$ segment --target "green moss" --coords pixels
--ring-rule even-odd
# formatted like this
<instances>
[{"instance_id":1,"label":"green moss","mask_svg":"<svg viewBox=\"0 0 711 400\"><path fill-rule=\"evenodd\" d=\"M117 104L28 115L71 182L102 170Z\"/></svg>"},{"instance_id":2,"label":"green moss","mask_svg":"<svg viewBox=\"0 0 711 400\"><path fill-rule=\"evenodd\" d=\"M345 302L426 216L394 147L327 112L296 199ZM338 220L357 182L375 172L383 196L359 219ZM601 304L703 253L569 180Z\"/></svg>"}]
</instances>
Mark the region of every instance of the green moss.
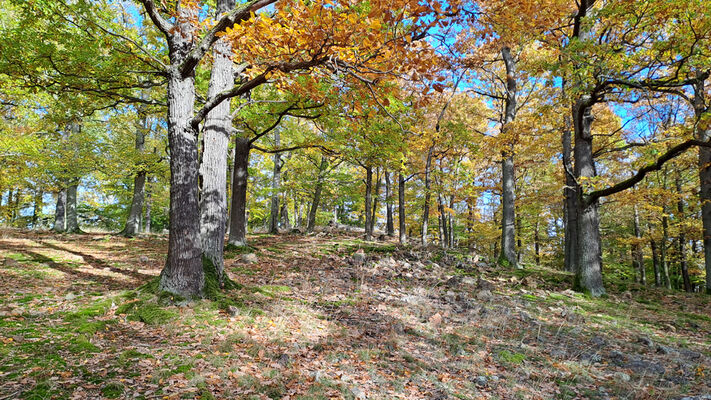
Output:
<instances>
[{"instance_id":1,"label":"green moss","mask_svg":"<svg viewBox=\"0 0 711 400\"><path fill-rule=\"evenodd\" d=\"M108 398L116 398L120 397L123 393L124 387L121 383L117 382L111 382L102 387L101 391L102 395Z\"/></svg>"},{"instance_id":2,"label":"green moss","mask_svg":"<svg viewBox=\"0 0 711 400\"><path fill-rule=\"evenodd\" d=\"M241 288L242 286L233 281L225 274L222 280L222 286L221 288L216 269L213 263L208 258L203 256L202 261L205 280L204 290L203 288L204 298L212 300L218 300L224 297L224 293L223 292Z\"/></svg>"},{"instance_id":3,"label":"green moss","mask_svg":"<svg viewBox=\"0 0 711 400\"><path fill-rule=\"evenodd\" d=\"M67 314L64 319L68 322L76 322L104 315L109 308L111 307L112 301L111 299L104 299L72 313Z\"/></svg>"},{"instance_id":4,"label":"green moss","mask_svg":"<svg viewBox=\"0 0 711 400\"><path fill-rule=\"evenodd\" d=\"M96 353L100 351L100 348L91 343L86 337L82 335L75 338L70 344L69 349L72 353L80 354L87 353Z\"/></svg>"},{"instance_id":5,"label":"green moss","mask_svg":"<svg viewBox=\"0 0 711 400\"><path fill-rule=\"evenodd\" d=\"M177 313L163 308L157 304L153 303L138 301L140 302L133 302L134 305L131 311L128 312L127 319L133 321L139 321L151 325L157 325L165 323L177 317Z\"/></svg>"},{"instance_id":6,"label":"green moss","mask_svg":"<svg viewBox=\"0 0 711 400\"><path fill-rule=\"evenodd\" d=\"M49 382L45 381L37 384L30 390L22 394L22 398L28 400L41 400L53 398L53 394L56 394L56 391Z\"/></svg>"},{"instance_id":7,"label":"green moss","mask_svg":"<svg viewBox=\"0 0 711 400\"><path fill-rule=\"evenodd\" d=\"M513 352L506 350L502 350L498 355L499 360L506 363L516 365L522 364L526 357L524 354Z\"/></svg>"}]
</instances>

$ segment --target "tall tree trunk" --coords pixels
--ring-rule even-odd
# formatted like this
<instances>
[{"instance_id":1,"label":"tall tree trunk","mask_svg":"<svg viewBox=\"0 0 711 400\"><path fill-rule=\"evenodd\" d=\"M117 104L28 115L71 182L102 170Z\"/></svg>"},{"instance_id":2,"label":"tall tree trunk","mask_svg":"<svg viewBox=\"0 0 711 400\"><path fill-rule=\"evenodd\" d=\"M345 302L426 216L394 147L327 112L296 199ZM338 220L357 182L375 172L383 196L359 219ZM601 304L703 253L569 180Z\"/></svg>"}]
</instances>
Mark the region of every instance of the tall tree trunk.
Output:
<instances>
[{"instance_id":1,"label":"tall tree trunk","mask_svg":"<svg viewBox=\"0 0 711 400\"><path fill-rule=\"evenodd\" d=\"M372 192L373 176L372 167L368 166L365 167L366 171L366 177L365 210L365 240L368 241L372 240L372 225L371 221L372 217L371 211L372 197Z\"/></svg>"},{"instance_id":2,"label":"tall tree trunk","mask_svg":"<svg viewBox=\"0 0 711 400\"><path fill-rule=\"evenodd\" d=\"M518 260L515 247L515 178L513 148L509 148L502 153L503 158L502 163L502 221L501 228L502 232L501 241L501 253L499 256L499 261L511 267L518 268ZM508 47L503 47L501 51L506 69L506 89L505 100L504 119L501 130L503 135L507 133L516 116L517 100L516 63Z\"/></svg>"},{"instance_id":3,"label":"tall tree trunk","mask_svg":"<svg viewBox=\"0 0 711 400\"><path fill-rule=\"evenodd\" d=\"M75 181L67 187L66 192L66 232L71 233L82 233L78 223L77 206L77 195L78 183L79 182Z\"/></svg>"},{"instance_id":4,"label":"tall tree trunk","mask_svg":"<svg viewBox=\"0 0 711 400\"><path fill-rule=\"evenodd\" d=\"M398 203L399 243L401 244L405 244L407 240L406 230L406 226L405 201L405 180L403 175L400 172L398 175Z\"/></svg>"},{"instance_id":5,"label":"tall tree trunk","mask_svg":"<svg viewBox=\"0 0 711 400\"><path fill-rule=\"evenodd\" d=\"M393 215L392 192L392 188L389 171L386 170L384 173L385 184L386 190L385 198L386 208L386 234L390 237L394 236L394 220Z\"/></svg>"},{"instance_id":6,"label":"tall tree trunk","mask_svg":"<svg viewBox=\"0 0 711 400\"><path fill-rule=\"evenodd\" d=\"M447 229L446 222L444 214L444 206L443 206L441 194L438 193L437 199L438 219L438 228L440 247L447 247L446 239L447 235Z\"/></svg>"},{"instance_id":7,"label":"tall tree trunk","mask_svg":"<svg viewBox=\"0 0 711 400\"><path fill-rule=\"evenodd\" d=\"M146 192L146 203L145 207L144 226L144 233L151 233L151 222L152 200L152 193L149 188ZM150 183L150 178L147 178L147 182Z\"/></svg>"},{"instance_id":8,"label":"tall tree trunk","mask_svg":"<svg viewBox=\"0 0 711 400\"><path fill-rule=\"evenodd\" d=\"M372 234L375 230L375 228L377 221L377 212L379 205L380 193L381 181L380 170L379 167L376 171L376 178L373 199L372 216L370 221L371 225L370 230Z\"/></svg>"},{"instance_id":9,"label":"tall tree trunk","mask_svg":"<svg viewBox=\"0 0 711 400\"><path fill-rule=\"evenodd\" d=\"M421 242L424 247L428 244L428 227L430 207L430 199L431 195L430 190L431 183L430 182L430 172L432 161L433 156L434 144L429 148L426 160L424 175L425 190L424 197L423 215L421 237Z\"/></svg>"},{"instance_id":10,"label":"tall tree trunk","mask_svg":"<svg viewBox=\"0 0 711 400\"><path fill-rule=\"evenodd\" d=\"M175 32L171 33L169 41L169 54L172 68L169 70L167 96L168 104L168 133L170 152L170 205L169 218L170 222L168 253L166 264L160 275L159 289L188 298L203 296L204 276L200 234L200 221L198 183L198 158L196 132L191 122L194 113L195 95L195 73L191 71L185 75L178 68L192 49L196 28L193 23L197 12L194 8L178 5Z\"/></svg>"},{"instance_id":11,"label":"tall tree trunk","mask_svg":"<svg viewBox=\"0 0 711 400\"><path fill-rule=\"evenodd\" d=\"M534 243L535 261L536 265L540 265L540 246L539 225L539 221L536 219L534 227Z\"/></svg>"},{"instance_id":12,"label":"tall tree trunk","mask_svg":"<svg viewBox=\"0 0 711 400\"><path fill-rule=\"evenodd\" d=\"M686 256L686 237L683 223L685 219L685 210L683 196L681 176L680 172L677 171L675 179L675 185L679 198L677 202L677 209L679 224L679 229L678 246L680 270L682 277L685 292L691 292L692 288L688 268Z\"/></svg>"},{"instance_id":13,"label":"tall tree trunk","mask_svg":"<svg viewBox=\"0 0 711 400\"><path fill-rule=\"evenodd\" d=\"M704 249L704 261L706 280L706 286L705 290L707 294L711 294L711 148L703 146L699 148L699 157L698 162L700 187L699 194L701 206L702 234ZM711 140L711 126L703 121L704 115L710 111L706 104L705 93L705 80L709 78L702 79L702 74L697 72L697 80L693 86L694 92L693 102L692 100L696 122L696 135L698 140L705 141Z\"/></svg>"},{"instance_id":14,"label":"tall tree trunk","mask_svg":"<svg viewBox=\"0 0 711 400\"><path fill-rule=\"evenodd\" d=\"M307 232L313 232L315 226L318 209L320 202L324 179L326 170L328 167L328 161L326 157L322 156L318 171L317 180L315 186L314 194L310 209L308 215L307 228Z\"/></svg>"},{"instance_id":15,"label":"tall tree trunk","mask_svg":"<svg viewBox=\"0 0 711 400\"><path fill-rule=\"evenodd\" d=\"M140 219L143 212L143 208L145 193L146 170L140 165L140 170L135 174L134 181L132 201L125 227L122 233L128 237L136 236L140 231ZM137 153L142 153L145 146L145 134L149 127L148 117L145 115L143 110L139 108L139 112L141 120L136 128L135 139L135 149Z\"/></svg>"},{"instance_id":16,"label":"tall tree trunk","mask_svg":"<svg viewBox=\"0 0 711 400\"><path fill-rule=\"evenodd\" d=\"M633 217L634 233L636 241L633 247L633 254L635 265L636 270L638 271L639 281L642 285L646 285L646 272L644 264L641 242L642 238L639 220L639 214L636 204L633 209Z\"/></svg>"},{"instance_id":17,"label":"tall tree trunk","mask_svg":"<svg viewBox=\"0 0 711 400\"><path fill-rule=\"evenodd\" d=\"M575 253L577 246L577 199L575 179L573 175L572 152L572 148L570 127L570 117L566 115L566 128L562 135L563 150L562 153L565 179L564 198L564 222L565 226L564 237L564 262L565 270L569 272L574 272L574 268L576 257Z\"/></svg>"},{"instance_id":18,"label":"tall tree trunk","mask_svg":"<svg viewBox=\"0 0 711 400\"><path fill-rule=\"evenodd\" d=\"M233 173L233 177L230 219L230 232L228 242L232 246L247 246L246 235L246 229L247 223L246 212L249 156L251 145L248 139L237 136L235 138L235 151Z\"/></svg>"},{"instance_id":19,"label":"tall tree trunk","mask_svg":"<svg viewBox=\"0 0 711 400\"><path fill-rule=\"evenodd\" d=\"M55 208L55 218L53 230L56 232L61 233L66 231L66 203L67 189L63 187L57 194L57 200Z\"/></svg>"},{"instance_id":20,"label":"tall tree trunk","mask_svg":"<svg viewBox=\"0 0 711 400\"><path fill-rule=\"evenodd\" d=\"M22 191L19 187L15 193L15 197L13 207L12 216L12 220L13 222L17 220L20 216L21 201Z\"/></svg>"},{"instance_id":21,"label":"tall tree trunk","mask_svg":"<svg viewBox=\"0 0 711 400\"><path fill-rule=\"evenodd\" d=\"M575 185L578 193L577 230L577 241L575 273L575 286L579 289L589 292L592 296L599 296L605 293L601 271L602 267L601 242L599 226L598 199L589 199L585 196L583 187ZM578 99L573 109L573 116L575 136L574 159L575 157L574 173L578 181L594 179L596 172L593 156L593 138L591 132L591 126L593 118L591 110L593 101L587 96Z\"/></svg>"},{"instance_id":22,"label":"tall tree trunk","mask_svg":"<svg viewBox=\"0 0 711 400\"><path fill-rule=\"evenodd\" d=\"M33 212L31 224L33 229L37 229L38 225L38 220L43 208L43 191L40 187L35 190Z\"/></svg>"},{"instance_id":23,"label":"tall tree trunk","mask_svg":"<svg viewBox=\"0 0 711 400\"><path fill-rule=\"evenodd\" d=\"M662 270L662 279L664 286L668 289L672 288L669 271L669 261L667 257L667 245L669 240L668 223L668 210L666 205L663 206L662 229L662 241L660 247L660 258Z\"/></svg>"},{"instance_id":24,"label":"tall tree trunk","mask_svg":"<svg viewBox=\"0 0 711 400\"><path fill-rule=\"evenodd\" d=\"M273 234L277 234L279 221L278 217L280 208L279 207L279 194L281 179L281 157L279 153L275 153L273 157L274 163L272 185L271 203L270 212L269 232ZM275 147L280 147L280 137L279 133L275 131Z\"/></svg>"},{"instance_id":25,"label":"tall tree trunk","mask_svg":"<svg viewBox=\"0 0 711 400\"><path fill-rule=\"evenodd\" d=\"M650 245L652 253L653 269L654 273L655 285L657 287L661 287L661 270L659 266L659 258L657 246L655 239L650 239Z\"/></svg>"},{"instance_id":26,"label":"tall tree trunk","mask_svg":"<svg viewBox=\"0 0 711 400\"><path fill-rule=\"evenodd\" d=\"M451 249L455 246L454 241L454 221L453 214L452 212L448 212L447 211L449 231L448 229L449 237L448 244ZM454 209L454 195L451 195L450 198L449 209L452 210Z\"/></svg>"}]
</instances>

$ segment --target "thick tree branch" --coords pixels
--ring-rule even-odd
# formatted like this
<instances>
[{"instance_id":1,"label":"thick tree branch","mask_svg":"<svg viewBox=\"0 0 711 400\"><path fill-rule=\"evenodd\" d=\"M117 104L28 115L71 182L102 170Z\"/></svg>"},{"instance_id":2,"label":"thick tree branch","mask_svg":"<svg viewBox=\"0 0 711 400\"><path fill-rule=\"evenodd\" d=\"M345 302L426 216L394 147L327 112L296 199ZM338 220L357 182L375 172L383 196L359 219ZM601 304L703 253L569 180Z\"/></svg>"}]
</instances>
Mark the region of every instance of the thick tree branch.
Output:
<instances>
[{"instance_id":1,"label":"thick tree branch","mask_svg":"<svg viewBox=\"0 0 711 400\"><path fill-rule=\"evenodd\" d=\"M140 0L153 23L164 35L167 38L169 38L173 29L173 25L163 18L160 14L153 0Z\"/></svg>"}]
</instances>

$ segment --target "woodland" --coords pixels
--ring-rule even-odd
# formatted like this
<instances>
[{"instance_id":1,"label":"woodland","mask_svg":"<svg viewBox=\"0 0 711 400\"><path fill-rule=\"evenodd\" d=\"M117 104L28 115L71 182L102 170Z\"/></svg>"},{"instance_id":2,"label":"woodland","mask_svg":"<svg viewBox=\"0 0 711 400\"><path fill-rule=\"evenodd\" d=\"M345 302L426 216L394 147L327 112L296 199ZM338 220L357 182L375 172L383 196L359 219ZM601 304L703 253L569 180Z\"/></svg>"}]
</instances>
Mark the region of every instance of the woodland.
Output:
<instances>
[{"instance_id":1,"label":"woodland","mask_svg":"<svg viewBox=\"0 0 711 400\"><path fill-rule=\"evenodd\" d=\"M215 399L711 399L711 5L703 0L0 0L0 399L188 398Z\"/></svg>"}]
</instances>

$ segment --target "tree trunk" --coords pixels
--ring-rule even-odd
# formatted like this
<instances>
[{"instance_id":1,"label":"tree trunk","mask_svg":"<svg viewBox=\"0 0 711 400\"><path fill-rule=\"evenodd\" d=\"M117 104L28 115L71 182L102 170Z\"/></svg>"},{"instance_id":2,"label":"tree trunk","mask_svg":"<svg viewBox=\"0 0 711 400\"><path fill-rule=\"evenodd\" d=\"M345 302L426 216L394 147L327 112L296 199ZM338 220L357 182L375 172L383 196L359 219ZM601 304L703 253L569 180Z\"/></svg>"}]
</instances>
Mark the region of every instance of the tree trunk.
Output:
<instances>
[{"instance_id":1,"label":"tree trunk","mask_svg":"<svg viewBox=\"0 0 711 400\"><path fill-rule=\"evenodd\" d=\"M405 199L405 181L404 177L401 172L398 176L398 208L399 230L399 244L405 244L407 240L406 230Z\"/></svg>"},{"instance_id":2,"label":"tree trunk","mask_svg":"<svg viewBox=\"0 0 711 400\"><path fill-rule=\"evenodd\" d=\"M449 231L448 229L449 237L449 242L448 244L451 249L455 246L454 241L454 221L453 214L452 212L448 212L447 211ZM449 209L452 210L454 209L454 197L452 194L450 197Z\"/></svg>"},{"instance_id":3,"label":"tree trunk","mask_svg":"<svg viewBox=\"0 0 711 400\"><path fill-rule=\"evenodd\" d=\"M564 197L565 195L564 206L564 222L565 226L564 237L564 262L565 270L569 272L574 272L574 268L576 257L575 253L577 246L577 199L575 179L573 175L571 134L568 127L562 134L563 152L562 152L565 180ZM570 119L566 116L566 126L570 126Z\"/></svg>"},{"instance_id":4,"label":"tree trunk","mask_svg":"<svg viewBox=\"0 0 711 400\"><path fill-rule=\"evenodd\" d=\"M203 256L211 261L216 270L219 282L222 283L224 272L224 264L223 255L227 216L227 162L229 142L232 125L230 105L230 101L224 101L207 113L203 131L203 149L200 170L202 181L202 190L200 200L200 228L202 251ZM216 42L213 48L213 62L208 90L208 99L224 91L232 89L234 85L233 63L230 57L232 48L228 40L222 39ZM216 14L217 18L224 13L234 8L236 0L216 0Z\"/></svg>"},{"instance_id":5,"label":"tree trunk","mask_svg":"<svg viewBox=\"0 0 711 400\"><path fill-rule=\"evenodd\" d=\"M386 191L385 199L386 207L386 234L390 237L394 236L394 221L393 214L392 193L392 189L389 171L386 170L384 174L385 183Z\"/></svg>"},{"instance_id":6,"label":"tree trunk","mask_svg":"<svg viewBox=\"0 0 711 400\"><path fill-rule=\"evenodd\" d=\"M515 246L515 185L513 148L510 148L502 153L503 158L502 163L502 222L501 253L499 256L499 261L511 267L518 268L517 256ZM503 47L501 53L505 64L507 76L506 81L505 107L504 112L504 119L501 130L502 134L506 134L516 116L517 100L517 83L515 78L516 70L515 60L513 58L508 47Z\"/></svg>"},{"instance_id":7,"label":"tree trunk","mask_svg":"<svg viewBox=\"0 0 711 400\"><path fill-rule=\"evenodd\" d=\"M661 284L661 274L659 264L659 259L657 245L655 239L650 239L650 245L652 253L653 268L655 281L655 286L660 288Z\"/></svg>"},{"instance_id":8,"label":"tree trunk","mask_svg":"<svg viewBox=\"0 0 711 400\"><path fill-rule=\"evenodd\" d=\"M37 188L35 192L34 201L32 220L32 228L37 230L38 224L38 220L43 208L43 189Z\"/></svg>"},{"instance_id":9,"label":"tree trunk","mask_svg":"<svg viewBox=\"0 0 711 400\"><path fill-rule=\"evenodd\" d=\"M667 216L668 210L666 205L663 206L662 229L662 240L660 248L660 258L662 270L662 281L664 285L668 290L672 288L669 271L669 261L667 257L667 246L669 238L668 227L668 218Z\"/></svg>"},{"instance_id":10,"label":"tree trunk","mask_svg":"<svg viewBox=\"0 0 711 400\"><path fill-rule=\"evenodd\" d=\"M77 206L77 196L78 182L74 181L66 190L66 233L82 233L78 223Z\"/></svg>"},{"instance_id":11,"label":"tree trunk","mask_svg":"<svg viewBox=\"0 0 711 400\"><path fill-rule=\"evenodd\" d=\"M577 206L577 241L575 273L575 287L588 292L596 297L605 294L601 271L602 265L600 232L599 227L598 200L586 198L583 187L576 185L578 195ZM596 171L593 156L593 140L591 132L591 125L593 118L591 111L592 102L587 96L578 100L573 108L573 116L575 135L574 159L575 157L574 173L578 181L593 179L596 175Z\"/></svg>"},{"instance_id":12,"label":"tree trunk","mask_svg":"<svg viewBox=\"0 0 711 400\"><path fill-rule=\"evenodd\" d=\"M635 267L638 272L639 278L639 282L643 285L647 285L646 278L646 272L644 264L642 249L641 245L642 237L640 227L639 218L639 214L636 204L633 209L633 215L634 233L636 240L635 244L633 247L633 255L634 259Z\"/></svg>"},{"instance_id":13,"label":"tree trunk","mask_svg":"<svg viewBox=\"0 0 711 400\"><path fill-rule=\"evenodd\" d=\"M247 223L246 212L249 156L251 145L248 139L235 136L235 152L233 172L233 177L230 219L230 232L228 242L231 245L240 247L247 245L246 236L246 229Z\"/></svg>"},{"instance_id":14,"label":"tree trunk","mask_svg":"<svg viewBox=\"0 0 711 400\"><path fill-rule=\"evenodd\" d=\"M377 211L379 204L380 191L381 183L379 168L376 172L376 179L373 199L372 216L370 221L371 225L370 230L372 234L375 230L375 228L377 221Z\"/></svg>"},{"instance_id":15,"label":"tree trunk","mask_svg":"<svg viewBox=\"0 0 711 400\"><path fill-rule=\"evenodd\" d=\"M536 265L540 265L540 247L539 226L539 222L537 219L534 226L534 243L535 261Z\"/></svg>"},{"instance_id":16,"label":"tree trunk","mask_svg":"<svg viewBox=\"0 0 711 400\"><path fill-rule=\"evenodd\" d=\"M438 194L437 199L438 219L438 223L439 243L441 247L446 247L447 228L444 213L444 206L443 206L441 194Z\"/></svg>"},{"instance_id":17,"label":"tree trunk","mask_svg":"<svg viewBox=\"0 0 711 400\"><path fill-rule=\"evenodd\" d=\"M372 194L371 196L373 179L372 167L369 166L364 169L366 169L366 183L365 206L365 240L368 241L372 240L372 231L371 214Z\"/></svg>"},{"instance_id":18,"label":"tree trunk","mask_svg":"<svg viewBox=\"0 0 711 400\"><path fill-rule=\"evenodd\" d=\"M686 256L686 237L683 223L685 219L684 215L685 211L683 196L681 176L680 172L677 170L675 181L676 188L679 198L677 202L677 207L679 226L678 246L680 270L682 277L685 292L691 292L692 290Z\"/></svg>"},{"instance_id":19,"label":"tree trunk","mask_svg":"<svg viewBox=\"0 0 711 400\"><path fill-rule=\"evenodd\" d=\"M328 166L328 161L326 157L322 156L320 164L313 198L310 209L308 215L307 228L307 232L313 232L315 226L317 213L320 201L322 191L325 172Z\"/></svg>"},{"instance_id":20,"label":"tree trunk","mask_svg":"<svg viewBox=\"0 0 711 400\"><path fill-rule=\"evenodd\" d=\"M152 193L150 190L146 190L146 203L145 207L144 228L144 233L151 233L151 222L152 200ZM150 183L150 178L147 178L147 182Z\"/></svg>"},{"instance_id":21,"label":"tree trunk","mask_svg":"<svg viewBox=\"0 0 711 400\"><path fill-rule=\"evenodd\" d=\"M421 242L424 247L428 244L428 235L429 205L431 193L430 192L430 172L432 161L434 145L429 148L426 160L424 175L425 190L424 197L423 215L421 237Z\"/></svg>"},{"instance_id":22,"label":"tree trunk","mask_svg":"<svg viewBox=\"0 0 711 400\"><path fill-rule=\"evenodd\" d=\"M699 194L701 206L702 234L704 249L704 261L706 280L706 293L711 295L711 148L707 147L699 147L699 157L698 162L700 187ZM697 130L696 135L698 140L705 141L711 140L711 126L707 123L703 123L704 115L709 111L706 105L705 96L705 81L699 73L697 82L693 86L694 90L693 105L695 115Z\"/></svg>"},{"instance_id":23,"label":"tree trunk","mask_svg":"<svg viewBox=\"0 0 711 400\"><path fill-rule=\"evenodd\" d=\"M122 233L128 237L136 236L140 231L140 220L143 210L145 191L146 171L142 166L138 166L141 168L136 174L134 178L134 183L132 201L127 220L126 225ZM148 118L139 107L139 114L141 114L141 120L136 128L135 139L135 149L137 153L142 153L145 145L145 134L148 129Z\"/></svg>"},{"instance_id":24,"label":"tree trunk","mask_svg":"<svg viewBox=\"0 0 711 400\"><path fill-rule=\"evenodd\" d=\"M67 189L63 187L57 194L57 200L55 210L55 218L53 230L56 232L61 233L66 231L66 203Z\"/></svg>"},{"instance_id":25,"label":"tree trunk","mask_svg":"<svg viewBox=\"0 0 711 400\"><path fill-rule=\"evenodd\" d=\"M279 194L281 179L281 157L279 153L275 153L273 157L274 163L272 184L271 203L270 212L269 233L276 234L278 233L279 213ZM275 147L280 147L280 136L278 132L275 132Z\"/></svg>"}]
</instances>

